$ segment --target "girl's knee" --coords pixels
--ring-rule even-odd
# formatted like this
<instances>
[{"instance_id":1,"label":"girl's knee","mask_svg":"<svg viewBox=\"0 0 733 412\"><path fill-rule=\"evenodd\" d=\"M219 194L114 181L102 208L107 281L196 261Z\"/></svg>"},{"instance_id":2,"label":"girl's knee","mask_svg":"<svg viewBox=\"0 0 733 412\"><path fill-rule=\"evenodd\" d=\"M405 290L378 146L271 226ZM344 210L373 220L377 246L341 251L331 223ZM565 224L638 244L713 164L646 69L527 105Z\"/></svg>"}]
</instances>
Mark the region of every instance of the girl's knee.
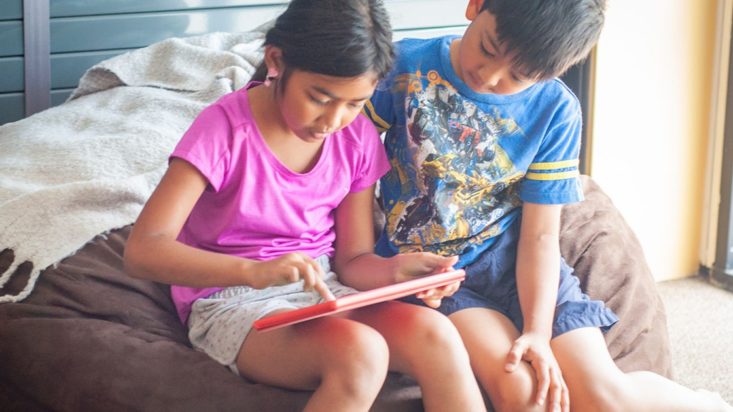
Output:
<instances>
[{"instance_id":1,"label":"girl's knee","mask_svg":"<svg viewBox=\"0 0 733 412\"><path fill-rule=\"evenodd\" d=\"M332 352L328 357L324 367L322 380L332 385L337 385L345 391L354 393L378 391L386 378L389 365L389 349L383 337L376 330L354 322L349 322L348 326L343 328L333 335Z\"/></svg>"},{"instance_id":2,"label":"girl's knee","mask_svg":"<svg viewBox=\"0 0 733 412\"><path fill-rule=\"evenodd\" d=\"M454 356L456 355L468 357L460 335L453 323L445 315L433 310L425 310L418 314L410 326L412 334L415 338L419 350L434 351L441 354Z\"/></svg>"}]
</instances>

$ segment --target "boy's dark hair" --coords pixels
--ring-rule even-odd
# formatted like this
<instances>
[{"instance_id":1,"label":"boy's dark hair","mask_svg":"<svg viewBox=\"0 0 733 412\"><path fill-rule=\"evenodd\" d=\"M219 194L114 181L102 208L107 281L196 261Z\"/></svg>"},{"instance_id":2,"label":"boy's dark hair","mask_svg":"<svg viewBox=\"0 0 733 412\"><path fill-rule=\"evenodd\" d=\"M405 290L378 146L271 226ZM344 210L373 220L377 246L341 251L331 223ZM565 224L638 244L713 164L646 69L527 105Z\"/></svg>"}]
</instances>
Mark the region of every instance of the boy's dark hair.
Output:
<instances>
[{"instance_id":1,"label":"boy's dark hair","mask_svg":"<svg viewBox=\"0 0 733 412\"><path fill-rule=\"evenodd\" d=\"M388 14L381 0L292 0L285 12L278 17L273 27L268 30L264 44L281 48L285 69L281 74L279 84L284 85L291 71L295 69L321 74L340 77L355 77L371 71L381 78L391 69L394 58L394 51L392 43L392 33ZM263 63L252 78L256 80L263 80L267 71Z\"/></svg>"},{"instance_id":2,"label":"boy's dark hair","mask_svg":"<svg viewBox=\"0 0 733 412\"><path fill-rule=\"evenodd\" d=\"M598 40L603 25L606 0L485 0L480 11L487 10L495 17L498 41L506 45L507 51L516 52L513 63L520 72L532 79L546 79L559 76L573 65L586 57Z\"/></svg>"}]
</instances>

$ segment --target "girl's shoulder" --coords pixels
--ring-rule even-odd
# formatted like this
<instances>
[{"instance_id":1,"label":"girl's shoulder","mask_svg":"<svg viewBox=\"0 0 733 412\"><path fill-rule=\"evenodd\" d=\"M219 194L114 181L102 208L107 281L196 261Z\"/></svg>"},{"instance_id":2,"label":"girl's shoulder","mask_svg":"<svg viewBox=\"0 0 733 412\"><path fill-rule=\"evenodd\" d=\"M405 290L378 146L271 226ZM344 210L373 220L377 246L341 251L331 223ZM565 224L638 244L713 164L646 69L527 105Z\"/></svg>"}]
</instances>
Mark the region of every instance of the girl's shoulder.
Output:
<instances>
[{"instance_id":1,"label":"girl's shoulder","mask_svg":"<svg viewBox=\"0 0 733 412\"><path fill-rule=\"evenodd\" d=\"M373 123L361 112L351 123L340 131L340 138L344 143L360 147L373 144L374 141L380 139L379 134Z\"/></svg>"}]
</instances>

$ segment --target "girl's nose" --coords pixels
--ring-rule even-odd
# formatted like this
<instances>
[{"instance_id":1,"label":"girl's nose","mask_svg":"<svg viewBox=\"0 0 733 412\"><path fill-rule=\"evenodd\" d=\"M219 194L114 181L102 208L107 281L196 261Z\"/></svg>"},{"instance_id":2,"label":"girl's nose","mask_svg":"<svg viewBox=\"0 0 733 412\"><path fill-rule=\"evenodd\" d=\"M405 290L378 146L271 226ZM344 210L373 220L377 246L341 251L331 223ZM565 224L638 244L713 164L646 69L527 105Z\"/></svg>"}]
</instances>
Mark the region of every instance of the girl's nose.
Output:
<instances>
[{"instance_id":1,"label":"girl's nose","mask_svg":"<svg viewBox=\"0 0 733 412\"><path fill-rule=\"evenodd\" d=\"M334 108L327 111L321 116L320 123L323 132L330 132L336 130L340 126L341 112L340 108Z\"/></svg>"}]
</instances>

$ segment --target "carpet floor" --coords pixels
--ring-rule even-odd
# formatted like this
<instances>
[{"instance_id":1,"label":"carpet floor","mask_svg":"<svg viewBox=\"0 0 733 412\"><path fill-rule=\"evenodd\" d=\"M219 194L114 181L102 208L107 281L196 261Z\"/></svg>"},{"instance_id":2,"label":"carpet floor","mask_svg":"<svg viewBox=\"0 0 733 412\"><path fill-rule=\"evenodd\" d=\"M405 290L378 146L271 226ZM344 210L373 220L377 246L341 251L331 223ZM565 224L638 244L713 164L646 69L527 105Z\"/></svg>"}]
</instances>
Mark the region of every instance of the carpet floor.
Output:
<instances>
[{"instance_id":1,"label":"carpet floor","mask_svg":"<svg viewBox=\"0 0 733 412\"><path fill-rule=\"evenodd\" d=\"M676 280L659 282L658 287L667 311L674 380L693 389L705 389L717 392L727 401L733 405L733 293L712 285L701 276Z\"/></svg>"}]
</instances>

